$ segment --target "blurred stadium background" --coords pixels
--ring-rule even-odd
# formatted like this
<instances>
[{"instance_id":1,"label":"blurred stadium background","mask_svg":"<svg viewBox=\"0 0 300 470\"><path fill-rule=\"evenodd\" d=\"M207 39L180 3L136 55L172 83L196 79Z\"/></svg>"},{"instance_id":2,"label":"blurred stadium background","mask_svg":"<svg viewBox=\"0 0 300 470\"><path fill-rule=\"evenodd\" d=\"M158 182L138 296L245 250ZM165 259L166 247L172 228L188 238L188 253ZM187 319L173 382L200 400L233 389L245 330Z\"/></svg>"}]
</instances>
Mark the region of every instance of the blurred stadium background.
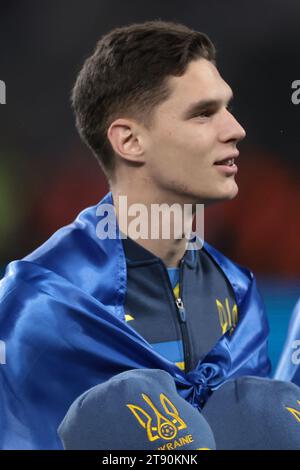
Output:
<instances>
[{"instance_id":1,"label":"blurred stadium background","mask_svg":"<svg viewBox=\"0 0 300 470\"><path fill-rule=\"evenodd\" d=\"M291 82L300 78L299 32L300 4L297 0L255 0L251 2L209 0L122 1L118 0L54 0L48 1L2 0L0 16L0 79L7 83L7 104L0 107L0 277L9 261L22 257L46 240L52 232L72 220L81 209L98 202L107 191L106 182L95 160L80 141L75 129L69 102L70 90L84 58L90 53L99 37L115 26L152 19L175 20L207 33L216 44L220 71L235 91L234 113L247 130L248 136L242 145L238 179L240 186L239 196L232 202L209 208L206 213L206 239L238 263L250 267L256 274L267 308L271 326L270 349L273 366L277 362L284 340L291 311L300 293L300 253L299 244L300 226L299 207L300 199L299 168L300 133L299 128L300 108L291 103Z\"/></svg>"}]
</instances>

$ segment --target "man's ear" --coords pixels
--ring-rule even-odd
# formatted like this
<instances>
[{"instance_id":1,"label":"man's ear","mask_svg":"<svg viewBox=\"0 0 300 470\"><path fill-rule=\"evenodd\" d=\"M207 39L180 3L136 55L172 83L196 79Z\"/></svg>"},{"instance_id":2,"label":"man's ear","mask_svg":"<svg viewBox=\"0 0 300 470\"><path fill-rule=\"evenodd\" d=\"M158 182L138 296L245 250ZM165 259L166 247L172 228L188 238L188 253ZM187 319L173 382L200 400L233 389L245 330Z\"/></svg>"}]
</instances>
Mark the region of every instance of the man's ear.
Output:
<instances>
[{"instance_id":1,"label":"man's ear","mask_svg":"<svg viewBox=\"0 0 300 470\"><path fill-rule=\"evenodd\" d=\"M110 126L107 133L107 136L112 146L115 153L121 157L131 162L144 163L144 153L143 138L140 127L133 120L127 119L116 119Z\"/></svg>"}]
</instances>

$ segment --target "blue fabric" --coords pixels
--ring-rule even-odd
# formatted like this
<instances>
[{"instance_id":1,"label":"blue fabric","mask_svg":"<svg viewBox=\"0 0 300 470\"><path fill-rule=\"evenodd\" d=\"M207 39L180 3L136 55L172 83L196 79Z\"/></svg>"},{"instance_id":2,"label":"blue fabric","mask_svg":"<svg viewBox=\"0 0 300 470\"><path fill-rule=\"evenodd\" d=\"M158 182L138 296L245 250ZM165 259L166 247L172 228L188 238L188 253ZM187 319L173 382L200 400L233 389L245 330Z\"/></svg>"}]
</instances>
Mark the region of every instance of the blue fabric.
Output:
<instances>
[{"instance_id":1,"label":"blue fabric","mask_svg":"<svg viewBox=\"0 0 300 470\"><path fill-rule=\"evenodd\" d=\"M126 370L143 368L160 369L167 371L174 377L179 394L195 407L201 407L210 389L216 389L227 379L243 375L269 376L270 364L267 353L268 326L263 304L257 290L255 280L251 273L233 263L206 243L203 248L211 255L223 271L234 290L239 311L239 323L233 334L227 332L193 371L185 374L174 364L156 353L149 343L125 322L124 301L126 290L126 263L121 238L100 240L96 232L101 204L113 204L110 192L99 205L84 210L73 223L59 230L44 244L24 259L10 263L5 276L0 283L0 325L1 339L6 342L7 359L5 365L0 365L0 416L1 422L0 449L61 449L61 444L57 434L57 428L71 403L86 390Z\"/></svg>"},{"instance_id":2,"label":"blue fabric","mask_svg":"<svg viewBox=\"0 0 300 470\"><path fill-rule=\"evenodd\" d=\"M205 406L202 413L212 428L218 450L300 450L300 428L299 424L300 412L300 389L294 384L286 382L255 377L241 377L235 380L228 381L212 394Z\"/></svg>"},{"instance_id":3,"label":"blue fabric","mask_svg":"<svg viewBox=\"0 0 300 470\"><path fill-rule=\"evenodd\" d=\"M290 320L288 333L285 345L283 351L281 355L280 360L275 373L275 378L279 380L291 381L300 386L300 298L295 307Z\"/></svg>"},{"instance_id":4,"label":"blue fabric","mask_svg":"<svg viewBox=\"0 0 300 470\"><path fill-rule=\"evenodd\" d=\"M179 340L175 341L170 341L158 343L151 343L153 349L161 355L173 362L176 363L181 363L183 360L184 356L182 340Z\"/></svg>"},{"instance_id":5,"label":"blue fabric","mask_svg":"<svg viewBox=\"0 0 300 470\"><path fill-rule=\"evenodd\" d=\"M179 268L167 268L168 273L170 280L172 288L174 289L179 282L180 270Z\"/></svg>"}]
</instances>

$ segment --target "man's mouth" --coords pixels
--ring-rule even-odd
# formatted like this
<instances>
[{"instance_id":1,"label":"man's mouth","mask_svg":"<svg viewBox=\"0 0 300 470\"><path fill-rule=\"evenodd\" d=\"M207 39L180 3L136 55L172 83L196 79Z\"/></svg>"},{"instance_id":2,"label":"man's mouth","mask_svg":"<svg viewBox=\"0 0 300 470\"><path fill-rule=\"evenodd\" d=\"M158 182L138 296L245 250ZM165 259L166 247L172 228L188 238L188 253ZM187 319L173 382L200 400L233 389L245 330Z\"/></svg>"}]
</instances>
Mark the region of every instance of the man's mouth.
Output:
<instances>
[{"instance_id":1,"label":"man's mouth","mask_svg":"<svg viewBox=\"0 0 300 470\"><path fill-rule=\"evenodd\" d=\"M229 166L230 167L235 165L235 158L227 158L229 159L225 159L221 161L215 162L215 165Z\"/></svg>"},{"instance_id":2,"label":"man's mouth","mask_svg":"<svg viewBox=\"0 0 300 470\"><path fill-rule=\"evenodd\" d=\"M239 152L237 152L233 154L234 155L215 162L214 165L218 166L219 170L223 175L228 176L232 176L236 174L238 170L238 168L236 164L236 160L239 154Z\"/></svg>"}]
</instances>

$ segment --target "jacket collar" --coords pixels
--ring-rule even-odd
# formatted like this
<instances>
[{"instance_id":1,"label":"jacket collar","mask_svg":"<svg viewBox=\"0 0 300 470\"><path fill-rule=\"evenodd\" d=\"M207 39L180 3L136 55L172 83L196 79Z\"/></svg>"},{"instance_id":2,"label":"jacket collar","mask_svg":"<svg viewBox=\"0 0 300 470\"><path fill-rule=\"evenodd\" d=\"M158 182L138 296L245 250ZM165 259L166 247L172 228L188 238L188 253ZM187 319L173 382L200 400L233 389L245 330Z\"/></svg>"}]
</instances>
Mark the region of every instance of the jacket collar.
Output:
<instances>
[{"instance_id":1,"label":"jacket collar","mask_svg":"<svg viewBox=\"0 0 300 470\"><path fill-rule=\"evenodd\" d=\"M137 267L142 265L155 263L159 262L164 263L161 259L149 251L133 240L128 237L122 240L123 244L124 251L126 259L127 265L131 267ZM197 255L195 250L187 250L184 255L182 259L186 265L192 269L196 267L197 261Z\"/></svg>"}]
</instances>

